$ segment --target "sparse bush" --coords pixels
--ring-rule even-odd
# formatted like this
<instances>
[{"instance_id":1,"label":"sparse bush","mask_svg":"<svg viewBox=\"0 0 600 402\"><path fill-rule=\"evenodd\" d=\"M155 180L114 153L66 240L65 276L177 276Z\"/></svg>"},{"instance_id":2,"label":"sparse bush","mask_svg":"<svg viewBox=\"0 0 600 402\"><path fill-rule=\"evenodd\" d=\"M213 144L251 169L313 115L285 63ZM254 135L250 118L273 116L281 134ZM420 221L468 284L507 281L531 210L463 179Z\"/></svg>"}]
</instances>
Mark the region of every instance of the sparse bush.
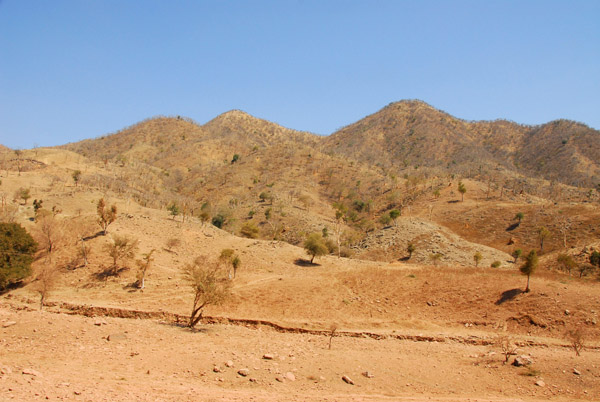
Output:
<instances>
[{"instance_id":1,"label":"sparse bush","mask_svg":"<svg viewBox=\"0 0 600 402\"><path fill-rule=\"evenodd\" d=\"M509 362L510 356L515 355L518 349L511 338L507 336L499 336L496 340L495 344L501 351L504 357L503 365Z\"/></svg>"},{"instance_id":2,"label":"sparse bush","mask_svg":"<svg viewBox=\"0 0 600 402\"><path fill-rule=\"evenodd\" d=\"M218 260L223 263L228 269L228 273L229 279L236 278L238 268L241 266L241 260L238 256L233 249L226 248L222 250ZM231 274L231 269L233 269L233 277Z\"/></svg>"},{"instance_id":3,"label":"sparse bush","mask_svg":"<svg viewBox=\"0 0 600 402\"><path fill-rule=\"evenodd\" d=\"M59 270L57 266L50 263L51 264L44 264L39 267L36 277L36 281L33 288L40 296L40 310L42 310L44 305L45 301L50 293L55 287L58 278Z\"/></svg>"},{"instance_id":4,"label":"sparse bush","mask_svg":"<svg viewBox=\"0 0 600 402\"><path fill-rule=\"evenodd\" d=\"M493 268L499 268L501 265L501 261L497 260L493 262L492 261L491 266Z\"/></svg>"},{"instance_id":5,"label":"sparse bush","mask_svg":"<svg viewBox=\"0 0 600 402\"><path fill-rule=\"evenodd\" d=\"M597 267L600 267L600 252L599 252L595 250L591 253L589 260L590 264Z\"/></svg>"},{"instance_id":6,"label":"sparse bush","mask_svg":"<svg viewBox=\"0 0 600 402\"><path fill-rule=\"evenodd\" d=\"M391 218L389 214L385 214L380 217L379 221L382 225L387 226L390 224L392 219Z\"/></svg>"},{"instance_id":7,"label":"sparse bush","mask_svg":"<svg viewBox=\"0 0 600 402\"><path fill-rule=\"evenodd\" d=\"M235 163L240 159L240 155L238 154L234 154L232 160L231 159L231 164L234 164Z\"/></svg>"},{"instance_id":8,"label":"sparse bush","mask_svg":"<svg viewBox=\"0 0 600 402\"><path fill-rule=\"evenodd\" d=\"M176 202L172 202L167 208L167 209L170 213L172 216L173 221L177 215L178 216L180 213L180 209Z\"/></svg>"},{"instance_id":9,"label":"sparse bush","mask_svg":"<svg viewBox=\"0 0 600 402\"><path fill-rule=\"evenodd\" d=\"M166 246L167 250L172 251L173 251L173 249L180 246L181 244L181 240L178 238L169 238L166 242Z\"/></svg>"},{"instance_id":10,"label":"sparse bush","mask_svg":"<svg viewBox=\"0 0 600 402\"><path fill-rule=\"evenodd\" d=\"M116 220L117 216L117 208L114 204L108 209L105 202L104 198L102 198L97 202L97 207L98 223L102 229L103 235L106 235L108 226Z\"/></svg>"},{"instance_id":11,"label":"sparse bush","mask_svg":"<svg viewBox=\"0 0 600 402\"><path fill-rule=\"evenodd\" d=\"M570 276L572 269L577 268L577 264L573 257L567 254L559 254L557 258L557 261L563 271L567 271Z\"/></svg>"},{"instance_id":12,"label":"sparse bush","mask_svg":"<svg viewBox=\"0 0 600 402\"><path fill-rule=\"evenodd\" d=\"M539 228L537 232L538 234L538 238L540 242L540 251L543 252L544 243L546 239L550 236L551 233L550 232L546 227L543 226Z\"/></svg>"},{"instance_id":13,"label":"sparse bush","mask_svg":"<svg viewBox=\"0 0 600 402\"><path fill-rule=\"evenodd\" d=\"M205 256L198 256L194 262L183 267L182 271L185 278L189 283L192 288L194 295L192 311L189 318L188 327L193 328L202 318L205 307L222 303L229 295L231 283L227 278L227 274L222 263L218 260L214 261Z\"/></svg>"},{"instance_id":14,"label":"sparse bush","mask_svg":"<svg viewBox=\"0 0 600 402\"><path fill-rule=\"evenodd\" d=\"M245 237L254 239L258 237L259 230L257 226L252 222L245 222L242 226L240 230L240 234Z\"/></svg>"},{"instance_id":15,"label":"sparse bush","mask_svg":"<svg viewBox=\"0 0 600 402\"><path fill-rule=\"evenodd\" d=\"M327 246L321 234L317 233L313 233L309 235L304 243L304 247L306 251L311 257L310 263L312 264L315 257L326 255L329 251Z\"/></svg>"},{"instance_id":16,"label":"sparse bush","mask_svg":"<svg viewBox=\"0 0 600 402\"><path fill-rule=\"evenodd\" d=\"M31 271L31 267L37 247L35 240L23 227L16 223L0 223L0 290L27 277Z\"/></svg>"},{"instance_id":17,"label":"sparse bush","mask_svg":"<svg viewBox=\"0 0 600 402\"><path fill-rule=\"evenodd\" d=\"M515 216L514 220L515 218L516 220L517 218L519 225L524 217L524 213L522 212L518 212Z\"/></svg>"},{"instance_id":18,"label":"sparse bush","mask_svg":"<svg viewBox=\"0 0 600 402\"><path fill-rule=\"evenodd\" d=\"M132 259L137 251L138 246L137 241L125 236L114 235L111 243L106 244L104 247L105 250L113 260L113 263L109 271L110 275L117 275L119 271L120 261Z\"/></svg>"},{"instance_id":19,"label":"sparse bush","mask_svg":"<svg viewBox=\"0 0 600 402\"><path fill-rule=\"evenodd\" d=\"M585 346L586 334L582 328L578 328L576 329L570 330L566 332L565 336L574 350L576 354L576 356L580 356L581 352Z\"/></svg>"},{"instance_id":20,"label":"sparse bush","mask_svg":"<svg viewBox=\"0 0 600 402\"><path fill-rule=\"evenodd\" d=\"M477 268L479 264L483 257L482 256L480 252L476 252L473 257L476 266Z\"/></svg>"},{"instance_id":21,"label":"sparse bush","mask_svg":"<svg viewBox=\"0 0 600 402\"><path fill-rule=\"evenodd\" d=\"M396 220L401 214L402 213L398 210L394 209L390 211L389 212L389 216L394 223L394 226L397 226Z\"/></svg>"},{"instance_id":22,"label":"sparse bush","mask_svg":"<svg viewBox=\"0 0 600 402\"><path fill-rule=\"evenodd\" d=\"M429 259L432 261L434 266L437 266L439 261L442 257L442 254L440 253L433 253L429 255Z\"/></svg>"},{"instance_id":23,"label":"sparse bush","mask_svg":"<svg viewBox=\"0 0 600 402\"><path fill-rule=\"evenodd\" d=\"M23 201L22 205L26 205L29 198L31 198L30 189L21 187L22 188L17 189L14 195L15 200L21 199Z\"/></svg>"}]
</instances>

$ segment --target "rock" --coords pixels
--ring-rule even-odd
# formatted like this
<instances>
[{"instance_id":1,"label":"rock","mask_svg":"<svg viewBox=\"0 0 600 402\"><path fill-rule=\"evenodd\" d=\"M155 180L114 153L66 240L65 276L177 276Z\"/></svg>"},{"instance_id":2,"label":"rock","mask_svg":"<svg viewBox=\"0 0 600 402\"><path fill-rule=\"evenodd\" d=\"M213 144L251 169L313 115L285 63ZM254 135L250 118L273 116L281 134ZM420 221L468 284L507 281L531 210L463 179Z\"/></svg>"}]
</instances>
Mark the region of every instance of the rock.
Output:
<instances>
[{"instance_id":1,"label":"rock","mask_svg":"<svg viewBox=\"0 0 600 402\"><path fill-rule=\"evenodd\" d=\"M533 360L530 356L526 355L516 356L512 364L514 366L518 367L531 365L533 364Z\"/></svg>"},{"instance_id":2,"label":"rock","mask_svg":"<svg viewBox=\"0 0 600 402\"><path fill-rule=\"evenodd\" d=\"M245 377L249 375L250 372L249 369L245 368L239 369L237 373L241 376Z\"/></svg>"},{"instance_id":3,"label":"rock","mask_svg":"<svg viewBox=\"0 0 600 402\"><path fill-rule=\"evenodd\" d=\"M327 380L326 379L324 376L320 376L319 379L319 381L323 382Z\"/></svg>"},{"instance_id":4,"label":"rock","mask_svg":"<svg viewBox=\"0 0 600 402\"><path fill-rule=\"evenodd\" d=\"M342 375L342 380L347 383L347 384L354 385L354 384L353 380L349 377L345 375L343 377Z\"/></svg>"},{"instance_id":5,"label":"rock","mask_svg":"<svg viewBox=\"0 0 600 402\"><path fill-rule=\"evenodd\" d=\"M256 383L257 381L257 379L255 378L251 378L253 377L249 378L249 381L252 382Z\"/></svg>"},{"instance_id":6,"label":"rock","mask_svg":"<svg viewBox=\"0 0 600 402\"><path fill-rule=\"evenodd\" d=\"M275 377L275 380L279 382L284 382L284 378L280 376L276 376L278 377Z\"/></svg>"},{"instance_id":7,"label":"rock","mask_svg":"<svg viewBox=\"0 0 600 402\"><path fill-rule=\"evenodd\" d=\"M570 310L566 309L564 312L565 315L570 315Z\"/></svg>"},{"instance_id":8,"label":"rock","mask_svg":"<svg viewBox=\"0 0 600 402\"><path fill-rule=\"evenodd\" d=\"M213 368L213 372L217 373L221 372L221 370L218 366L214 366Z\"/></svg>"},{"instance_id":9,"label":"rock","mask_svg":"<svg viewBox=\"0 0 600 402\"><path fill-rule=\"evenodd\" d=\"M573 369L573 374L577 375L581 375L581 372L577 369Z\"/></svg>"},{"instance_id":10,"label":"rock","mask_svg":"<svg viewBox=\"0 0 600 402\"><path fill-rule=\"evenodd\" d=\"M33 369L29 368L25 368L22 370L22 374L26 375L30 375L36 377L42 377L41 373Z\"/></svg>"},{"instance_id":11,"label":"rock","mask_svg":"<svg viewBox=\"0 0 600 402\"><path fill-rule=\"evenodd\" d=\"M535 385L540 387L544 387L545 386L545 382L543 380L539 380L535 382Z\"/></svg>"},{"instance_id":12,"label":"rock","mask_svg":"<svg viewBox=\"0 0 600 402\"><path fill-rule=\"evenodd\" d=\"M112 342L118 341L122 341L127 339L127 335L123 333L114 333L116 334L111 334L106 338L108 342L109 341L114 341Z\"/></svg>"},{"instance_id":13,"label":"rock","mask_svg":"<svg viewBox=\"0 0 600 402\"><path fill-rule=\"evenodd\" d=\"M271 354L264 354L263 357L263 359L267 360L271 360L275 357Z\"/></svg>"},{"instance_id":14,"label":"rock","mask_svg":"<svg viewBox=\"0 0 600 402\"><path fill-rule=\"evenodd\" d=\"M285 375L285 379L286 379L290 381L295 381L296 379L295 375L291 372L287 372Z\"/></svg>"},{"instance_id":15,"label":"rock","mask_svg":"<svg viewBox=\"0 0 600 402\"><path fill-rule=\"evenodd\" d=\"M94 322L94 325L99 326L103 325L107 325L107 322L104 320L99 319Z\"/></svg>"},{"instance_id":16,"label":"rock","mask_svg":"<svg viewBox=\"0 0 600 402\"><path fill-rule=\"evenodd\" d=\"M12 369L10 367L6 366L1 366L0 369L0 374L5 375L11 374L12 373Z\"/></svg>"},{"instance_id":17,"label":"rock","mask_svg":"<svg viewBox=\"0 0 600 402\"><path fill-rule=\"evenodd\" d=\"M366 371L362 373L363 376L367 378L374 378L374 376L371 372L367 371Z\"/></svg>"},{"instance_id":18,"label":"rock","mask_svg":"<svg viewBox=\"0 0 600 402\"><path fill-rule=\"evenodd\" d=\"M6 321L8 322L4 322L2 325L3 328L6 328L17 324L16 323L15 321Z\"/></svg>"},{"instance_id":19,"label":"rock","mask_svg":"<svg viewBox=\"0 0 600 402\"><path fill-rule=\"evenodd\" d=\"M234 366L234 365L233 361L229 360L225 363L225 366L230 368Z\"/></svg>"}]
</instances>

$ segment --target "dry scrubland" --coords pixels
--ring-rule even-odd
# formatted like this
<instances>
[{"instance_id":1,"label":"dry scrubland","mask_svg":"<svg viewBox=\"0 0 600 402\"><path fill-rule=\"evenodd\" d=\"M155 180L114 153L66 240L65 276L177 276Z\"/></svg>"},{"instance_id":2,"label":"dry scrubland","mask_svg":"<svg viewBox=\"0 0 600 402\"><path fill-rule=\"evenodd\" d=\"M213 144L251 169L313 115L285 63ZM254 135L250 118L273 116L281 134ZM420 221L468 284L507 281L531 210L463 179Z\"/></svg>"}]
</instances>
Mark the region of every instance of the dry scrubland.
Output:
<instances>
[{"instance_id":1,"label":"dry scrubland","mask_svg":"<svg viewBox=\"0 0 600 402\"><path fill-rule=\"evenodd\" d=\"M582 265L599 245L597 228L600 220L597 200L583 188L515 175L499 181L472 169L472 175L391 175L387 169L329 154L310 135L272 126L234 111L201 127L177 118L173 146L158 135L171 124L160 119L101 140L110 145L96 150L89 140L66 149L27 149L16 158L12 151L3 151L0 190L3 218L20 223L44 245L43 213L35 221L32 200L41 200L56 235L51 255L41 253L33 266L37 274L50 265L59 270L39 312L40 283L35 274L0 296L0 400L305 400L562 401L600 399L600 297L597 273L561 272L556 256L566 252ZM181 271L199 255L217 256L229 247L242 261L225 302L207 307L204 317L194 330L185 327L194 296ZM321 232L324 226L332 240L340 230L344 257L333 254L317 257L312 265L301 243L308 233ZM522 293L526 282L511 254L515 248L540 250L538 230L542 225L550 230L528 293ZM137 240L134 258L120 260L114 275L107 275L113 262L105 249L115 235ZM117 217L103 236L96 222L98 199L117 207ZM139 290L136 261L152 250L153 261ZM577 357L566 332L581 329L586 346ZM239 236L244 224L252 221L259 230L255 238ZM19 188L29 188L32 197L24 202L12 197ZM228 215L222 230L211 224L209 219L218 214ZM201 157L183 153L187 140L202 138L192 146ZM403 214L388 223L379 218L397 207ZM510 364L518 356L527 355L533 362L519 368ZM274 164L288 154L287 168L278 176ZM505 365L502 340L511 342L509 361ZM166 207L177 201L181 214L172 217ZM364 132L379 122L371 117L359 127ZM204 188L200 202L185 190ZM220 143L224 128L235 146ZM457 188L459 181L467 186L463 202ZM86 246L87 266L77 253ZM242 158L233 163L229 160L237 149ZM410 258L406 250L409 242L416 247ZM352 201L369 199L368 208ZM82 172L77 184L72 178L75 171ZM520 223L514 218L518 211L525 215ZM266 146L272 142L278 143L274 152ZM395 127L387 117L378 121ZM472 256L482 254L477 267ZM273 198L258 196L268 190ZM336 210L346 214L336 221ZM347 137L353 126L341 130ZM450 121L457 127L466 122Z\"/></svg>"}]
</instances>

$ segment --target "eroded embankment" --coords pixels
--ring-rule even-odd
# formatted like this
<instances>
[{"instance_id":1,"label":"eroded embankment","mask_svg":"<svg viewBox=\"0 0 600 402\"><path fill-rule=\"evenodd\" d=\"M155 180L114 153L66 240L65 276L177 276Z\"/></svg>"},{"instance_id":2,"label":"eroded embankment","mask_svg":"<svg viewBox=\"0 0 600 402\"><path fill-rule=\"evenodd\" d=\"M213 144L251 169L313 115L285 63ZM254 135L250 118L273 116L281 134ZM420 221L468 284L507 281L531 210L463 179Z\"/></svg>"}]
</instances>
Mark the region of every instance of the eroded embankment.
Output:
<instances>
[{"instance_id":1,"label":"eroded embankment","mask_svg":"<svg viewBox=\"0 0 600 402\"><path fill-rule=\"evenodd\" d=\"M63 302L48 305L57 308L55 312L92 317L108 317L130 319L149 319L156 320L173 325L185 326L189 317L179 314L161 311L148 311L86 305L81 305ZM335 331L333 336L340 337L368 338L377 340L388 339L393 339L420 342L453 342L470 345L481 346L489 346L497 343L497 337L486 337L471 335L467 336L453 335L439 335L435 336L391 333L393 334L378 333L367 331ZM259 328L269 328L280 333L305 334L328 337L332 335L331 330L323 330L284 326L271 321L250 319L206 316L201 319L202 324L236 325L254 329ZM552 347L571 348L571 345L558 343L549 343L531 340L516 340L515 344L520 347ZM600 350L599 346L586 346L587 350Z\"/></svg>"}]
</instances>

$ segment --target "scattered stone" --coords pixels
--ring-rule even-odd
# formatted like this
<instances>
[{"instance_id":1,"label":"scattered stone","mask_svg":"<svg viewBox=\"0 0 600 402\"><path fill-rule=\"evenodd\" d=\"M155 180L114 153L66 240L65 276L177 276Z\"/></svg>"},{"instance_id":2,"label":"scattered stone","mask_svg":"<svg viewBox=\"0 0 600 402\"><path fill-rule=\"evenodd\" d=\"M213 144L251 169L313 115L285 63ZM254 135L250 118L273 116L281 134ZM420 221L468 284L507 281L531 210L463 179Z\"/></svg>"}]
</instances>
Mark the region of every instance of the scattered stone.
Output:
<instances>
[{"instance_id":1,"label":"scattered stone","mask_svg":"<svg viewBox=\"0 0 600 402\"><path fill-rule=\"evenodd\" d=\"M366 371L362 373L363 376L367 378L374 378L374 374L370 373L372 372Z\"/></svg>"},{"instance_id":2,"label":"scattered stone","mask_svg":"<svg viewBox=\"0 0 600 402\"><path fill-rule=\"evenodd\" d=\"M226 366L230 368L234 366L234 365L233 361L229 360L225 363L225 367Z\"/></svg>"},{"instance_id":3,"label":"scattered stone","mask_svg":"<svg viewBox=\"0 0 600 402\"><path fill-rule=\"evenodd\" d=\"M564 312L565 315L570 315L570 310L566 309Z\"/></svg>"},{"instance_id":4,"label":"scattered stone","mask_svg":"<svg viewBox=\"0 0 600 402\"><path fill-rule=\"evenodd\" d=\"M252 382L256 383L257 381L257 379L255 378L251 378L253 377L249 378L249 381Z\"/></svg>"},{"instance_id":5,"label":"scattered stone","mask_svg":"<svg viewBox=\"0 0 600 402\"><path fill-rule=\"evenodd\" d=\"M519 367L531 365L533 364L533 360L530 356L526 355L516 356L512 364L514 366Z\"/></svg>"},{"instance_id":6,"label":"scattered stone","mask_svg":"<svg viewBox=\"0 0 600 402\"><path fill-rule=\"evenodd\" d=\"M295 381L296 379L295 375L291 372L287 372L285 375L285 379L286 379L290 381Z\"/></svg>"},{"instance_id":7,"label":"scattered stone","mask_svg":"<svg viewBox=\"0 0 600 402\"><path fill-rule=\"evenodd\" d=\"M8 322L4 322L2 325L3 328L6 328L17 324L16 323L15 321L6 321Z\"/></svg>"},{"instance_id":8,"label":"scattered stone","mask_svg":"<svg viewBox=\"0 0 600 402\"><path fill-rule=\"evenodd\" d=\"M122 341L127 339L127 335L123 333L114 333L116 334L111 334L106 338L108 342L109 341Z\"/></svg>"},{"instance_id":9,"label":"scattered stone","mask_svg":"<svg viewBox=\"0 0 600 402\"><path fill-rule=\"evenodd\" d=\"M263 357L263 359L267 360L271 360L275 357L271 354L264 354Z\"/></svg>"},{"instance_id":10,"label":"scattered stone","mask_svg":"<svg viewBox=\"0 0 600 402\"><path fill-rule=\"evenodd\" d=\"M22 374L26 375L30 375L36 377L42 377L41 373L33 369L29 368L25 368L22 370Z\"/></svg>"},{"instance_id":11,"label":"scattered stone","mask_svg":"<svg viewBox=\"0 0 600 402\"><path fill-rule=\"evenodd\" d=\"M540 387L544 387L545 386L545 382L543 380L539 380L535 382L535 385Z\"/></svg>"},{"instance_id":12,"label":"scattered stone","mask_svg":"<svg viewBox=\"0 0 600 402\"><path fill-rule=\"evenodd\" d=\"M0 374L5 375L11 374L12 373L12 369L10 367L6 366L1 366L0 369Z\"/></svg>"},{"instance_id":13,"label":"scattered stone","mask_svg":"<svg viewBox=\"0 0 600 402\"><path fill-rule=\"evenodd\" d=\"M342 378L342 380L348 384L353 385L354 385L354 384L353 380L349 377L345 375Z\"/></svg>"},{"instance_id":14,"label":"scattered stone","mask_svg":"<svg viewBox=\"0 0 600 402\"><path fill-rule=\"evenodd\" d=\"M217 373L221 372L221 370L218 366L214 366L213 368L213 372Z\"/></svg>"},{"instance_id":15,"label":"scattered stone","mask_svg":"<svg viewBox=\"0 0 600 402\"><path fill-rule=\"evenodd\" d=\"M326 379L324 376L320 376L319 379L319 381L323 382L327 380Z\"/></svg>"},{"instance_id":16,"label":"scattered stone","mask_svg":"<svg viewBox=\"0 0 600 402\"><path fill-rule=\"evenodd\" d=\"M576 369L573 369L573 374L577 375L581 375L581 373L578 369L574 368Z\"/></svg>"},{"instance_id":17,"label":"scattered stone","mask_svg":"<svg viewBox=\"0 0 600 402\"><path fill-rule=\"evenodd\" d=\"M239 369L237 373L241 376L245 377L249 375L250 372L249 369L245 368Z\"/></svg>"},{"instance_id":18,"label":"scattered stone","mask_svg":"<svg viewBox=\"0 0 600 402\"><path fill-rule=\"evenodd\" d=\"M280 376L276 376L275 379L276 381L280 382L284 382L284 378Z\"/></svg>"},{"instance_id":19,"label":"scattered stone","mask_svg":"<svg viewBox=\"0 0 600 402\"><path fill-rule=\"evenodd\" d=\"M105 320L97 319L94 323L94 325L99 326L103 325L107 325L107 322Z\"/></svg>"}]
</instances>

